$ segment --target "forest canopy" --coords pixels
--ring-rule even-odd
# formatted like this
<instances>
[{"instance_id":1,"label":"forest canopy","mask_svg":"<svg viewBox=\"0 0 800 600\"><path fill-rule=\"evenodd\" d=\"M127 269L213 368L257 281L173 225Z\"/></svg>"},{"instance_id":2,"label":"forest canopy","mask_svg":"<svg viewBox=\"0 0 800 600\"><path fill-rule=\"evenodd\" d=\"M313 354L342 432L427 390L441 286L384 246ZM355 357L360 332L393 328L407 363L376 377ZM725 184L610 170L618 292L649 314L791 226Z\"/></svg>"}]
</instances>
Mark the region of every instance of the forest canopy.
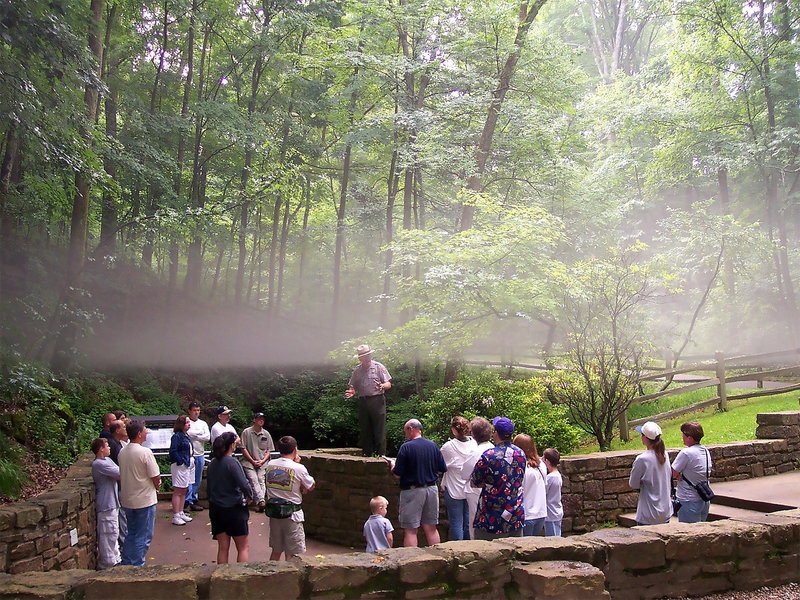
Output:
<instances>
[{"instance_id":1,"label":"forest canopy","mask_svg":"<svg viewBox=\"0 0 800 600\"><path fill-rule=\"evenodd\" d=\"M265 0L259 3L223 0L0 0L0 333L4 352L66 370L78 365L195 367L320 362L332 352L346 356L364 339L398 361L452 360L477 347L491 353L556 354L586 338L624 340L636 357L643 352L751 352L789 347L798 343L798 198L800 127L797 2L754 0L469 0Z\"/></svg>"}]
</instances>

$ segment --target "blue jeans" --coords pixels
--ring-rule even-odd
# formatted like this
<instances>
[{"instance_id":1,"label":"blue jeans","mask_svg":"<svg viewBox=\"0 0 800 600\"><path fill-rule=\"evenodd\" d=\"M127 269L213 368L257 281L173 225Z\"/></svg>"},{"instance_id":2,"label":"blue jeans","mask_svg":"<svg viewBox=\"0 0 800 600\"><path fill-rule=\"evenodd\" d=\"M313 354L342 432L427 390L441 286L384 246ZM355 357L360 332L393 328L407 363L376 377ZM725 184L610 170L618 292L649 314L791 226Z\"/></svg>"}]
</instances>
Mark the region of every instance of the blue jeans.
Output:
<instances>
[{"instance_id":1,"label":"blue jeans","mask_svg":"<svg viewBox=\"0 0 800 600\"><path fill-rule=\"evenodd\" d=\"M198 501L198 492L201 484L204 465L204 456L194 457L195 473L195 481L190 484L186 497L186 502L190 504L196 504Z\"/></svg>"},{"instance_id":2,"label":"blue jeans","mask_svg":"<svg viewBox=\"0 0 800 600\"><path fill-rule=\"evenodd\" d=\"M143 566L145 562L145 556L149 548L152 539L156 510L156 504L140 509L123 508L126 514L128 529L121 555L121 565Z\"/></svg>"},{"instance_id":3,"label":"blue jeans","mask_svg":"<svg viewBox=\"0 0 800 600\"><path fill-rule=\"evenodd\" d=\"M561 520L557 521L545 521L544 525L545 535L548 536L552 536L561 537L562 534L561 529Z\"/></svg>"},{"instance_id":4,"label":"blue jeans","mask_svg":"<svg viewBox=\"0 0 800 600\"><path fill-rule=\"evenodd\" d=\"M466 499L455 499L451 497L445 486L444 495L446 508L449 521L449 541L464 540L470 540L469 527L469 509Z\"/></svg>"},{"instance_id":5,"label":"blue jeans","mask_svg":"<svg viewBox=\"0 0 800 600\"><path fill-rule=\"evenodd\" d=\"M692 523L703 522L707 520L710 507L710 501L701 501L687 502L681 502L681 507L678 512L678 520L682 523Z\"/></svg>"},{"instance_id":6,"label":"blue jeans","mask_svg":"<svg viewBox=\"0 0 800 600\"><path fill-rule=\"evenodd\" d=\"M546 518L542 517L537 519L526 520L523 529L523 536L540 536L544 528ZM559 528L559 535L560 533L560 526Z\"/></svg>"}]
</instances>

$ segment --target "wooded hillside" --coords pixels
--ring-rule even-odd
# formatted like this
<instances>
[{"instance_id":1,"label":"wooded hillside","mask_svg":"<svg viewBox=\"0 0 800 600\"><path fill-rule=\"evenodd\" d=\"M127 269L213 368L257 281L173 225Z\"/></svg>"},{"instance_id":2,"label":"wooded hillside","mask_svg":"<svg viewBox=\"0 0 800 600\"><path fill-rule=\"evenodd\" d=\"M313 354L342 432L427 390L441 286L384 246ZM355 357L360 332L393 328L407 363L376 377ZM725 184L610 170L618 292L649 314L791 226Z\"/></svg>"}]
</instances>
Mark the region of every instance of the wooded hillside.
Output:
<instances>
[{"instance_id":1,"label":"wooded hillside","mask_svg":"<svg viewBox=\"0 0 800 600\"><path fill-rule=\"evenodd\" d=\"M613 339L615 348L634 342L676 351L757 350L797 346L798 198L800 131L797 3L786 0L619 0L449 0L266 0L256 3L221 0L0 0L0 290L2 347L20 358L45 360L59 371L79 364L195 366L320 361L336 349L349 353L362 338L400 360L454 360L477 340L488 339L492 351L555 352L560 341Z\"/></svg>"}]
</instances>

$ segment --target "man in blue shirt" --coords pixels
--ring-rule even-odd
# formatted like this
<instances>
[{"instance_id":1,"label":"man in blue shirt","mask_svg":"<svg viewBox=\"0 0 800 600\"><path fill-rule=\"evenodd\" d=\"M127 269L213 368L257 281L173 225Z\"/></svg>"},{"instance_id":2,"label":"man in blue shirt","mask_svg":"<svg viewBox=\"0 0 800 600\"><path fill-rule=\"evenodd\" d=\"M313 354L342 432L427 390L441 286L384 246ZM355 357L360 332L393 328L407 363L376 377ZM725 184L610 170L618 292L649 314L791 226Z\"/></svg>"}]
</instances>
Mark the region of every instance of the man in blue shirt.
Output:
<instances>
[{"instance_id":1,"label":"man in blue shirt","mask_svg":"<svg viewBox=\"0 0 800 600\"><path fill-rule=\"evenodd\" d=\"M425 533L428 544L432 545L441 542L437 528L439 512L439 494L437 484L439 475L448 469L439 448L434 442L422 437L422 426L419 420L411 419L404 425L404 434L407 441L400 447L396 461L388 460L393 475L399 479L400 492L399 503L399 522L404 531L404 547L418 546L417 535L420 525Z\"/></svg>"}]
</instances>

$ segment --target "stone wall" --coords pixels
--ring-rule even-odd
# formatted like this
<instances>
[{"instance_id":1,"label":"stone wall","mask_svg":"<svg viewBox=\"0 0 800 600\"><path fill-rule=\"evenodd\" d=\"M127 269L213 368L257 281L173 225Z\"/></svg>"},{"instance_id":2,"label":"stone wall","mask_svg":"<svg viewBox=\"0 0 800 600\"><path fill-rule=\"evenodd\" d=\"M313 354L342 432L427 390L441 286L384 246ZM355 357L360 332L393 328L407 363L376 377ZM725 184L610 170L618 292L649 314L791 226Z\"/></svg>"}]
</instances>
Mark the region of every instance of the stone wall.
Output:
<instances>
[{"instance_id":1,"label":"stone wall","mask_svg":"<svg viewBox=\"0 0 800 600\"><path fill-rule=\"evenodd\" d=\"M369 514L368 500L375 495L384 495L390 502L388 517L399 531L397 513L398 487L382 459L368 459L331 452L318 451L304 454L304 463L317 481L317 490L303 498L307 530L311 536L324 541L359 548L363 547L362 526ZM634 459L642 451L617 451L565 457L560 461L564 484L562 495L565 511L563 530L565 534L591 531L601 525L615 522L619 514L635 511L639 493L629 488L628 480ZM712 481L728 481L776 474L800 468L800 411L758 414L757 440L724 444L709 445L714 465ZM440 529L443 540L447 539L447 524L443 499ZM677 455L679 448L669 451L672 460ZM394 545L402 544L398 530Z\"/></svg>"},{"instance_id":2,"label":"stone wall","mask_svg":"<svg viewBox=\"0 0 800 600\"><path fill-rule=\"evenodd\" d=\"M205 566L116 567L103 572L75 571L14 575L0 574L0 600L83 598L87 600L126 599L170 600L289 599L423 599L436 598L570 600L635 600L752 589L797 581L800 570L800 510L770 514L755 522L730 520L696 524L670 524L627 529L611 528L565 538L518 538L513 540L449 542L426 548L394 548L375 555L356 553L326 557L305 555L291 561Z\"/></svg>"},{"instance_id":3,"label":"stone wall","mask_svg":"<svg viewBox=\"0 0 800 600\"><path fill-rule=\"evenodd\" d=\"M95 495L91 472L91 456L86 455L79 458L60 482L50 490L26 501L0 506L0 572L17 573L41 571L94 568L96 563L96 520L94 499Z\"/></svg>"}]
</instances>

